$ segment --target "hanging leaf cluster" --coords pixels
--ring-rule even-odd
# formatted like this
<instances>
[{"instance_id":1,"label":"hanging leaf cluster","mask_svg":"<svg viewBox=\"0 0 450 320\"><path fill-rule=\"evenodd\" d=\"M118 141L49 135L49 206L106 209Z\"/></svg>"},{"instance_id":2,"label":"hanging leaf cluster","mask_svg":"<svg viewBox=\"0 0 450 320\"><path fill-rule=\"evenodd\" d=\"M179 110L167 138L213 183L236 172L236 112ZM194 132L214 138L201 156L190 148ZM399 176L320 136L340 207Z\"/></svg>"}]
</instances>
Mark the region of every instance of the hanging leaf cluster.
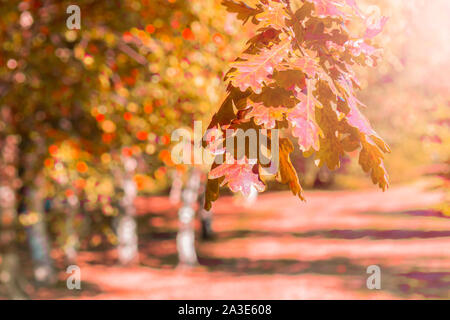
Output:
<instances>
[{"instance_id":1,"label":"hanging leaf cluster","mask_svg":"<svg viewBox=\"0 0 450 320\"><path fill-rule=\"evenodd\" d=\"M359 151L359 164L383 190L388 187L388 176L383 163L384 154L391 150L373 129L360 110L364 105L357 99L355 92L360 86L354 72L354 66L375 67L382 51L373 42L373 38L379 34L387 20L383 17L366 16L358 7L355 0L250 0L246 1L224 0L223 3L229 12L236 13L240 20L257 25L256 35L249 40L247 48L232 64L225 78L228 85L228 96L212 119L208 128L228 137L228 132L251 129L266 131L269 141L275 128L280 133L279 144L270 143L270 153L279 152L279 163L275 177L281 183L288 185L294 194L304 200L297 173L290 160L290 155L297 146L305 156L314 156L316 164L320 167L325 165L332 170L339 168L342 157L347 153ZM219 186L227 185L234 192L241 191L245 196L253 188L261 192L266 188L263 173L264 165L259 157L251 162L248 145L240 159L236 151L226 147L223 154L217 156L236 160L223 163L214 162L209 175L205 206L208 210L219 195ZM205 146L213 149L217 145L205 136ZM289 137L297 141L295 148ZM262 142L258 140L258 151Z\"/></svg>"}]
</instances>

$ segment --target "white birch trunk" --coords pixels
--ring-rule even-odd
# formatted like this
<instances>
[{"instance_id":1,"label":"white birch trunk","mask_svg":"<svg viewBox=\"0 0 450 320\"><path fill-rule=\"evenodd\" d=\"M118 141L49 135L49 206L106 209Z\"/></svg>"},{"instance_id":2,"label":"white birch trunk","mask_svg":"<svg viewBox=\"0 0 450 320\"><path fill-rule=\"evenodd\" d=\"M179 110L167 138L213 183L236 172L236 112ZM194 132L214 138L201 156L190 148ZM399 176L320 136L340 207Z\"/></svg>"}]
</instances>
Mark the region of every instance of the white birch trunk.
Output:
<instances>
[{"instance_id":1,"label":"white birch trunk","mask_svg":"<svg viewBox=\"0 0 450 320\"><path fill-rule=\"evenodd\" d=\"M44 207L43 186L43 178L42 174L38 174L33 187L25 193L25 214L32 214L37 216L37 221L33 224L27 227L26 226L26 231L31 252L33 263L34 278L39 284L48 285L54 284L56 280L54 272L52 260L50 256L50 247L44 217L45 211Z\"/></svg>"},{"instance_id":2,"label":"white birch trunk","mask_svg":"<svg viewBox=\"0 0 450 320\"><path fill-rule=\"evenodd\" d=\"M195 248L195 238L194 221L195 213L194 206L197 200L200 183L200 172L195 169L191 169L186 186L182 193L182 199L183 203L178 213L179 221L179 228L176 240L177 242L177 247L179 262L179 266L193 266L198 264L197 254Z\"/></svg>"},{"instance_id":3,"label":"white birch trunk","mask_svg":"<svg viewBox=\"0 0 450 320\"><path fill-rule=\"evenodd\" d=\"M135 217L136 211L134 203L137 195L137 187L133 179L137 164L136 160L132 158L122 158L124 170L121 178L121 182L123 193L123 197L120 202L120 205L123 211L121 216L119 217L117 226L118 244L118 258L120 263L124 265L132 263L138 262L138 244L137 225Z\"/></svg>"}]
</instances>

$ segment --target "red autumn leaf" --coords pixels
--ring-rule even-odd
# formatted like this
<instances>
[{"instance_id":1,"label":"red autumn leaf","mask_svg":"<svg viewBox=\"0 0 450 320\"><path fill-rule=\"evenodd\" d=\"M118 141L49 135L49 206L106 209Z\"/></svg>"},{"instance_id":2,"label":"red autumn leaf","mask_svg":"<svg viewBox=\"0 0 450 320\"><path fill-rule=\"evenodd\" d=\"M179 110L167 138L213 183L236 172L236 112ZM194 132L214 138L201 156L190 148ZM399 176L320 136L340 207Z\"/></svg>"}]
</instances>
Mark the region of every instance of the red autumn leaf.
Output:
<instances>
[{"instance_id":1,"label":"red autumn leaf","mask_svg":"<svg viewBox=\"0 0 450 320\"><path fill-rule=\"evenodd\" d=\"M281 42L277 45L273 45L271 48L265 49L257 55L249 54L244 54L241 56L242 60L232 63L232 67L237 69L228 74L231 84L236 87L240 88L241 91L246 91L249 87L256 93L260 93L264 83L269 83L273 81L268 76L272 75L274 71L287 56L289 52L290 43L287 39Z\"/></svg>"},{"instance_id":2,"label":"red autumn leaf","mask_svg":"<svg viewBox=\"0 0 450 320\"><path fill-rule=\"evenodd\" d=\"M255 165L249 164L248 163L242 164L230 164L224 163L211 170L209 174L209 179L215 179L219 178L224 177L222 185L228 184L228 187L234 192L240 191L244 196L249 196L253 187L260 192L265 191L265 184L261 180L257 171L254 170Z\"/></svg>"},{"instance_id":3,"label":"red autumn leaf","mask_svg":"<svg viewBox=\"0 0 450 320\"><path fill-rule=\"evenodd\" d=\"M315 109L319 102L312 96L310 80L308 80L307 85L308 94L306 95L301 92L296 92L296 97L301 101L296 107L291 110L287 117L293 128L292 133L294 137L298 138L298 143L301 150L306 151L312 148L318 151L319 147L319 141L320 129L315 121Z\"/></svg>"},{"instance_id":4,"label":"red autumn leaf","mask_svg":"<svg viewBox=\"0 0 450 320\"><path fill-rule=\"evenodd\" d=\"M267 107L261 103L254 103L251 110L246 116L247 119L253 118L256 124L264 126L264 128L271 129L275 128L276 124L276 121L282 121L284 115L289 109L282 107Z\"/></svg>"},{"instance_id":5,"label":"red autumn leaf","mask_svg":"<svg viewBox=\"0 0 450 320\"><path fill-rule=\"evenodd\" d=\"M237 13L238 20L239 19L244 21L244 23L248 21L248 19L258 14L262 10L255 8L257 7L252 7L246 3L252 2L254 2L254 4L258 3L258 1L245 1L248 2L229 0L223 0L222 4L226 7L228 12Z\"/></svg>"},{"instance_id":6,"label":"red autumn leaf","mask_svg":"<svg viewBox=\"0 0 450 320\"><path fill-rule=\"evenodd\" d=\"M264 11L260 13L255 18L262 23L262 27L271 27L276 30L280 30L286 27L285 21L290 18L286 10L287 6L284 2L270 2L270 4L262 4Z\"/></svg>"}]
</instances>

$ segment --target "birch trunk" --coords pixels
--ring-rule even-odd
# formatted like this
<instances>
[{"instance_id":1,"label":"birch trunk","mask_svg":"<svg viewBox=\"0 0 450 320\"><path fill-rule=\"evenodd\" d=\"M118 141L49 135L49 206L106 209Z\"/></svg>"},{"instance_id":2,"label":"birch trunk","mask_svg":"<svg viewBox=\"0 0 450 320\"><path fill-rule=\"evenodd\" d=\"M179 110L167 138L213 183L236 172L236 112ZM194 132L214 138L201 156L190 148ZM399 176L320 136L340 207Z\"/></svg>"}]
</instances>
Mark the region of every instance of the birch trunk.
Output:
<instances>
[{"instance_id":1,"label":"birch trunk","mask_svg":"<svg viewBox=\"0 0 450 320\"><path fill-rule=\"evenodd\" d=\"M80 243L76 228L75 227L75 220L77 213L79 209L79 200L76 195L72 195L66 200L68 201L64 204L65 222L66 239L64 247L64 251L66 259L69 264L75 264L78 256L78 251Z\"/></svg>"},{"instance_id":2,"label":"birch trunk","mask_svg":"<svg viewBox=\"0 0 450 320\"><path fill-rule=\"evenodd\" d=\"M244 203L243 201L244 207L250 208L249 207L253 206L253 205L257 200L258 196L258 192L255 187L252 186L250 190L250 194L246 197L245 198Z\"/></svg>"},{"instance_id":3,"label":"birch trunk","mask_svg":"<svg viewBox=\"0 0 450 320\"><path fill-rule=\"evenodd\" d=\"M120 202L120 205L122 210L122 214L118 219L117 229L118 241L118 259L121 264L125 265L138 262L138 244L137 225L135 217L136 212L135 205L135 201L137 194L137 188L133 179L137 164L136 160L133 158L124 158L122 160L124 170L121 174L121 185L123 192L123 196Z\"/></svg>"},{"instance_id":4,"label":"birch trunk","mask_svg":"<svg viewBox=\"0 0 450 320\"><path fill-rule=\"evenodd\" d=\"M34 278L39 284L46 285L50 285L56 283L52 260L50 256L50 247L45 222L45 214L43 189L44 177L40 172L34 181L34 185L24 189L22 197L22 209L20 215L34 216L33 223L25 227L28 243L30 248L33 265Z\"/></svg>"},{"instance_id":5,"label":"birch trunk","mask_svg":"<svg viewBox=\"0 0 450 320\"><path fill-rule=\"evenodd\" d=\"M183 184L182 178L182 174L180 172L176 171L173 174L172 179L172 183L169 196L170 202L174 205L176 205L180 203L182 190Z\"/></svg>"},{"instance_id":6,"label":"birch trunk","mask_svg":"<svg viewBox=\"0 0 450 320\"><path fill-rule=\"evenodd\" d=\"M201 177L200 172L196 169L191 169L186 186L182 193L182 206L178 212L179 222L179 228L176 240L177 242L177 247L179 262L179 266L193 266L198 264L197 254L195 248L195 240L194 219L195 213L194 206L197 200Z\"/></svg>"},{"instance_id":7,"label":"birch trunk","mask_svg":"<svg viewBox=\"0 0 450 320\"><path fill-rule=\"evenodd\" d=\"M201 236L203 240L210 240L214 238L214 234L212 226L212 218L213 214L212 209L208 211L204 209L205 197L205 183L202 183L199 193L200 194L198 204L198 215L200 219L201 225Z\"/></svg>"},{"instance_id":8,"label":"birch trunk","mask_svg":"<svg viewBox=\"0 0 450 320\"><path fill-rule=\"evenodd\" d=\"M56 280L53 269L52 262L50 255L50 247L47 234L45 222L44 193L44 186L45 180L43 172L39 165L46 154L46 147L44 138L37 134L29 138L22 138L20 146L21 155L18 160L19 166L19 173L22 183L18 200L19 204L18 210L19 220L23 221L32 259L34 278L38 284L47 285L53 284Z\"/></svg>"}]
</instances>

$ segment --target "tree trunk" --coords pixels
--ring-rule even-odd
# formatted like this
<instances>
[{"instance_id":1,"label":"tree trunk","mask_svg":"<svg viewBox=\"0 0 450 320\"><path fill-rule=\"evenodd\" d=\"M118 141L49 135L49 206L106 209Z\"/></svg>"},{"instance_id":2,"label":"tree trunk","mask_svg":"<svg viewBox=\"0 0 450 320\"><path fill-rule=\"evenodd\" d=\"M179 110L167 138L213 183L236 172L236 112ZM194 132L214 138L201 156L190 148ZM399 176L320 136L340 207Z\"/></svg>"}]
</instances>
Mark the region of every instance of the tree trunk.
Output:
<instances>
[{"instance_id":1,"label":"tree trunk","mask_svg":"<svg viewBox=\"0 0 450 320\"><path fill-rule=\"evenodd\" d=\"M16 191L20 184L18 177L18 149L19 137L12 135L8 135L0 140L0 238L0 283L4 284L7 290L7 293L11 299L27 299L28 295L25 291L25 280L21 274L19 257L17 252L15 227L17 220L17 203Z\"/></svg>"},{"instance_id":2,"label":"tree trunk","mask_svg":"<svg viewBox=\"0 0 450 320\"><path fill-rule=\"evenodd\" d=\"M67 201L63 204L64 206L65 220L66 238L64 246L64 251L66 258L68 264L75 264L78 256L78 251L80 243L77 231L75 225L75 221L79 208L79 198L74 194L67 198Z\"/></svg>"},{"instance_id":3,"label":"tree trunk","mask_svg":"<svg viewBox=\"0 0 450 320\"><path fill-rule=\"evenodd\" d=\"M169 196L170 202L174 205L180 204L179 203L181 198L182 186L183 186L182 175L177 169L173 174L172 179L172 183Z\"/></svg>"},{"instance_id":4,"label":"tree trunk","mask_svg":"<svg viewBox=\"0 0 450 320\"><path fill-rule=\"evenodd\" d=\"M19 216L31 218L30 219L23 219L30 222L25 228L33 262L33 268L35 280L40 284L47 285L55 284L56 280L53 268L53 264L50 255L50 246L46 228L44 215L45 213L43 191L44 178L41 171L36 178L33 186L23 188L23 192L21 202L21 210L19 210Z\"/></svg>"},{"instance_id":5,"label":"tree trunk","mask_svg":"<svg viewBox=\"0 0 450 320\"><path fill-rule=\"evenodd\" d=\"M200 219L201 225L201 238L204 240L210 240L214 238L214 234L212 226L212 220L213 214L212 210L209 211L205 210L204 206L205 198L205 187L206 187L204 183L202 183L199 193L200 194L198 202L198 215Z\"/></svg>"},{"instance_id":6,"label":"tree trunk","mask_svg":"<svg viewBox=\"0 0 450 320\"><path fill-rule=\"evenodd\" d=\"M325 166L322 166L317 173L314 183L314 188L320 188L324 189L328 188L332 186L334 182L334 173L331 171Z\"/></svg>"},{"instance_id":7,"label":"tree trunk","mask_svg":"<svg viewBox=\"0 0 450 320\"><path fill-rule=\"evenodd\" d=\"M120 178L123 194L120 204L122 211L121 215L118 219L117 229L118 241L118 259L121 264L125 265L138 262L138 245L137 224L135 218L136 210L134 205L137 194L137 188L133 178L137 165L135 158L126 157L122 158L124 170L121 179Z\"/></svg>"},{"instance_id":8,"label":"tree trunk","mask_svg":"<svg viewBox=\"0 0 450 320\"><path fill-rule=\"evenodd\" d=\"M37 134L30 136L22 136L20 147L21 154L19 159L19 175L22 182L22 186L19 193L20 197L18 198L19 204L18 210L19 218L25 228L27 239L30 249L33 266L34 277L37 283L44 285L52 285L56 280L54 274L52 262L50 255L50 247L47 234L44 215L45 211L44 204L44 187L45 179L40 164L46 153L45 139L41 136Z\"/></svg>"},{"instance_id":9,"label":"tree trunk","mask_svg":"<svg viewBox=\"0 0 450 320\"><path fill-rule=\"evenodd\" d=\"M250 194L246 197L245 198L244 203L243 201L244 206L248 208L252 206L256 201L258 197L258 192L254 186L252 186L250 190Z\"/></svg>"},{"instance_id":10,"label":"tree trunk","mask_svg":"<svg viewBox=\"0 0 450 320\"><path fill-rule=\"evenodd\" d=\"M194 206L197 200L201 177L201 173L197 169L193 168L190 172L186 186L182 193L182 200L183 204L178 213L179 221L179 228L176 241L177 241L177 247L179 262L179 266L195 266L198 262L195 247L195 240L194 219L195 213Z\"/></svg>"}]
</instances>

